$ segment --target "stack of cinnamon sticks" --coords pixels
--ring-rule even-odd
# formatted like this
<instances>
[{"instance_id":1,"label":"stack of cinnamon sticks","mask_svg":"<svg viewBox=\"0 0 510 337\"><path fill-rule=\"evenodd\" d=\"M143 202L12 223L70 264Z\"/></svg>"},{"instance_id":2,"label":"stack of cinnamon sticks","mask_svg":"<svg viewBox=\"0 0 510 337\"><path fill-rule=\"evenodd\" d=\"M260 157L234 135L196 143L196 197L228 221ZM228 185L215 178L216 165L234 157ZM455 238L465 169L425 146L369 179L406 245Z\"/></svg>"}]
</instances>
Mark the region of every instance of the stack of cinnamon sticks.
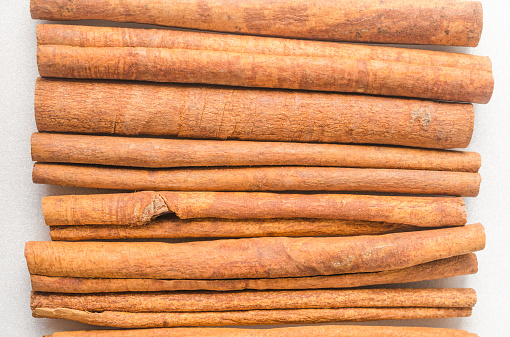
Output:
<instances>
[{"instance_id":1,"label":"stack of cinnamon sticks","mask_svg":"<svg viewBox=\"0 0 510 337\"><path fill-rule=\"evenodd\" d=\"M421 281L477 273L476 252L484 248L486 238L481 224L467 225L463 197L475 197L480 190L480 154L448 149L468 147L473 132L475 103L489 102L494 82L488 57L421 50L329 42L335 41L476 46L483 22L478 1L402 1L317 3L259 0L235 4L227 1L150 2L127 0L118 5L108 0L31 0L33 18L56 20L100 19L146 23L257 36L171 30L98 27L40 24L37 29L39 78L35 90L35 113L38 132L32 135L33 179L35 183L136 191L132 193L57 196L43 198L43 211L53 242L27 242L25 253L33 287L31 304L34 317L64 318L97 325L127 328L175 328L125 331L61 332L52 336L241 336L474 336L462 331L445 329L333 326L252 330L174 327L314 323L469 316L477 298L473 289L355 289L365 286Z\"/></svg>"}]
</instances>

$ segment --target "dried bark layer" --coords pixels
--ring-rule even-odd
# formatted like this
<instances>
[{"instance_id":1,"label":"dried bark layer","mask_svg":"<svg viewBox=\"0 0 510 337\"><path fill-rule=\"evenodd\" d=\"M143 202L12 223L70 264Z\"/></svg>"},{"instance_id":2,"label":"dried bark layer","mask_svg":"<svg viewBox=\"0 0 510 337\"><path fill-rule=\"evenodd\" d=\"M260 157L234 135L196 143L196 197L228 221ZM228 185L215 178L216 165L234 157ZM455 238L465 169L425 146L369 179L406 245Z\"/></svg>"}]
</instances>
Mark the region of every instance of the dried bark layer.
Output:
<instances>
[{"instance_id":1,"label":"dried bark layer","mask_svg":"<svg viewBox=\"0 0 510 337\"><path fill-rule=\"evenodd\" d=\"M338 1L333 3L326 0L315 1L312 5L305 0L272 2L267 0L247 1L233 3L228 1L203 1L193 0L174 2L167 0L149 4L135 0L127 0L118 5L113 0L77 0L70 2L63 0L31 0L31 14L34 19L53 20L69 20L96 19L123 22L134 22L195 29L256 35L274 36L320 40L403 44L430 44L437 45L476 46L480 38L483 24L482 4L477 1L415 1L411 3L401 0L383 1L364 1L362 11L359 2L348 0Z\"/></svg>"},{"instance_id":2,"label":"dried bark layer","mask_svg":"<svg viewBox=\"0 0 510 337\"><path fill-rule=\"evenodd\" d=\"M143 43L132 46L106 46L102 41L110 40L110 35L138 35L139 31L126 28L114 30L86 27L93 33L78 35L80 47L73 42L69 44L50 44L40 39L38 43L38 64L40 76L47 77L94 79L113 79L147 81L210 84L247 87L294 89L320 91L362 93L388 96L411 97L463 102L486 103L491 99L494 83L490 61L487 57L440 52L382 47L338 44L334 46L324 42L287 40L270 38L236 37L233 44L226 43L210 48L202 41L212 34L197 35L180 32L174 47L146 47ZM51 40L68 34L68 26L59 26L51 31L55 36ZM90 41L89 36L104 34L103 38ZM324 47L327 52L340 51L334 55L321 53ZM217 37L229 42L229 36L221 35ZM167 32L166 39L173 39L173 32Z\"/></svg>"},{"instance_id":3,"label":"dried bark layer","mask_svg":"<svg viewBox=\"0 0 510 337\"><path fill-rule=\"evenodd\" d=\"M173 216L161 216L141 226L109 225L50 226L50 237L55 241L109 240L142 239L209 238L229 238L275 236L299 237L304 236L342 236L375 235L431 229L431 227L422 227L382 222L376 222L349 220L321 219L252 219L248 220L212 219L183 220Z\"/></svg>"},{"instance_id":4,"label":"dried bark layer","mask_svg":"<svg viewBox=\"0 0 510 337\"><path fill-rule=\"evenodd\" d=\"M474 110L472 104L458 104L406 99L330 93L231 88L185 85L127 82L89 81L39 78L36 83L35 98L35 116L38 130L42 132L172 136L188 138L230 139L268 141L385 144L432 148L464 148L468 146L473 132L474 120Z\"/></svg>"},{"instance_id":5,"label":"dried bark layer","mask_svg":"<svg viewBox=\"0 0 510 337\"><path fill-rule=\"evenodd\" d=\"M450 308L464 308L473 307L476 303L476 294L473 289L465 288L452 289L438 289L367 289L345 290L315 290L269 291L217 292L126 293L108 294L60 294L33 292L31 296L31 310L40 308L51 309L64 308L92 312L114 311L127 312L203 312L288 309L329 309L352 308L407 307Z\"/></svg>"},{"instance_id":6,"label":"dried bark layer","mask_svg":"<svg viewBox=\"0 0 510 337\"><path fill-rule=\"evenodd\" d=\"M472 308L353 308L331 309L304 309L282 310L257 310L247 311L168 313L136 313L107 311L95 313L63 308L52 309L38 308L33 311L33 316L37 318L62 318L95 325L126 328L175 327L245 325L299 324L345 322L352 322L403 319L425 319L459 317L471 316Z\"/></svg>"},{"instance_id":7,"label":"dried bark layer","mask_svg":"<svg viewBox=\"0 0 510 337\"><path fill-rule=\"evenodd\" d=\"M446 171L477 172L480 167L480 154L473 152L427 150L407 148L358 145L314 144L271 142L198 140L139 138L39 133L33 133L31 140L32 161L47 162L87 164L157 168L208 166L318 166L425 170Z\"/></svg>"},{"instance_id":8,"label":"dried bark layer","mask_svg":"<svg viewBox=\"0 0 510 337\"><path fill-rule=\"evenodd\" d=\"M227 192L170 192L166 191L156 192L146 191L133 193L82 195L49 196L42 199L42 208L47 226L85 225L146 225L153 219L164 214L174 214L181 219L219 218L226 219L263 219L286 218L337 219L385 222L427 227L461 226L466 224L465 206L462 198L444 197L371 196L367 195L327 194L291 194Z\"/></svg>"},{"instance_id":9,"label":"dried bark layer","mask_svg":"<svg viewBox=\"0 0 510 337\"><path fill-rule=\"evenodd\" d=\"M275 278L292 277L300 277L370 272L398 269L481 250L485 245L484 227L480 224L467 226L416 232L390 234L375 236L308 238L266 237L262 238L173 243L149 242L26 242L25 254L30 274L48 276L95 278L209 279Z\"/></svg>"},{"instance_id":10,"label":"dried bark layer","mask_svg":"<svg viewBox=\"0 0 510 337\"><path fill-rule=\"evenodd\" d=\"M319 167L284 166L239 168L235 167L219 168L190 168L152 169L70 164L46 163L35 163L32 176L34 183L81 187L126 190L191 191L269 191L364 192L397 193L402 194L421 194L474 197L478 196L481 180L480 173L417 170Z\"/></svg>"},{"instance_id":11,"label":"dried bark layer","mask_svg":"<svg viewBox=\"0 0 510 337\"><path fill-rule=\"evenodd\" d=\"M478 269L476 255L471 253L435 261L406 268L380 272L350 274L294 278L218 280L168 280L146 279L111 279L89 278L53 277L31 275L32 288L34 291L60 293L74 293L78 294L112 292L128 292L191 291L203 290L212 291L268 290L317 289L350 288L371 285L415 282L419 281L439 279L476 273Z\"/></svg>"},{"instance_id":12,"label":"dried bark layer","mask_svg":"<svg viewBox=\"0 0 510 337\"><path fill-rule=\"evenodd\" d=\"M226 336L233 337L347 337L478 337L477 335L461 330L437 328L411 327L356 326L340 325L324 326L309 326L263 329L219 328L187 328L120 330L101 330L79 331L57 332L50 336L44 337L206 337Z\"/></svg>"}]
</instances>

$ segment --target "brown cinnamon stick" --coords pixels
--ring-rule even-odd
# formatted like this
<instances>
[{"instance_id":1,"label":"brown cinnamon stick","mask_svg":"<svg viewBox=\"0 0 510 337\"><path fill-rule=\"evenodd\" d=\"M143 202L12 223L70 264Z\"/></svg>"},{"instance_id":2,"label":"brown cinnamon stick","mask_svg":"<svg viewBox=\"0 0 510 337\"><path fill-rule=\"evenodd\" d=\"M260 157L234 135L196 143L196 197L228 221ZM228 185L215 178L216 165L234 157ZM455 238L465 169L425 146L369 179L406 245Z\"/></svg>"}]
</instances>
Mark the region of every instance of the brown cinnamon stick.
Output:
<instances>
[{"instance_id":1,"label":"brown cinnamon stick","mask_svg":"<svg viewBox=\"0 0 510 337\"><path fill-rule=\"evenodd\" d=\"M221 168L146 169L72 164L35 163L32 176L34 183L81 187L128 190L208 191L292 191L367 192L443 195L473 197L478 195L481 179L479 173L416 170L367 169L328 167L299 167L295 166L277 167Z\"/></svg>"},{"instance_id":2,"label":"brown cinnamon stick","mask_svg":"<svg viewBox=\"0 0 510 337\"><path fill-rule=\"evenodd\" d=\"M295 278L253 279L211 280L168 280L146 279L122 279L51 277L35 275L31 275L32 290L43 292L70 293L134 292L141 291L147 292L162 291L194 291L198 290L221 291L235 291L251 289L260 290L277 289L281 290L302 289L348 288L382 284L406 283L444 278L477 273L478 268L476 256L472 254L456 256L410 267L379 272Z\"/></svg>"},{"instance_id":3,"label":"brown cinnamon stick","mask_svg":"<svg viewBox=\"0 0 510 337\"><path fill-rule=\"evenodd\" d=\"M385 43L457 45L462 46L476 46L480 38L483 22L481 2L475 1L415 1L411 4L405 1L373 2L364 2L362 11L356 2L346 0L333 3L323 0L310 3L302 0L296 1L281 1L276 3L265 0L239 2L235 4L225 1L218 2L193 0L180 2L163 1L144 6L141 2L132 0L124 1L120 6L109 0L94 1L90 0L76 0L72 2L61 0L31 0L31 14L34 19L53 20L70 20L93 19L154 24L175 27L257 35L276 36L320 40Z\"/></svg>"},{"instance_id":4,"label":"brown cinnamon stick","mask_svg":"<svg viewBox=\"0 0 510 337\"><path fill-rule=\"evenodd\" d=\"M92 312L114 311L125 312L206 312L229 311L264 310L289 309L329 309L352 308L400 307L457 308L464 308L473 307L476 303L476 292L472 289L445 289L367 289L345 290L309 290L275 291L210 292L130 293L104 294L61 294L32 292L31 305L32 310L41 308L50 309L64 308Z\"/></svg>"},{"instance_id":5,"label":"brown cinnamon stick","mask_svg":"<svg viewBox=\"0 0 510 337\"><path fill-rule=\"evenodd\" d=\"M441 197L372 196L366 195L331 194L295 194L207 192L146 192L133 193L53 196L43 198L42 205L45 221L48 226L69 225L145 225L153 219L164 214L174 214L181 219L211 218L234 219L310 218L315 219L339 219L348 220L379 221L425 227L461 226L466 224L466 214L462 198Z\"/></svg>"},{"instance_id":6,"label":"brown cinnamon stick","mask_svg":"<svg viewBox=\"0 0 510 337\"><path fill-rule=\"evenodd\" d=\"M95 313L71 309L61 308L54 309L36 308L33 312L33 316L39 318L62 318L95 325L125 328L172 327L243 325L299 324L342 322L353 322L400 319L424 319L458 317L466 317L471 315L472 308L353 308L331 309L303 309L281 310L258 310L246 311L167 313L136 313L107 311Z\"/></svg>"},{"instance_id":7,"label":"brown cinnamon stick","mask_svg":"<svg viewBox=\"0 0 510 337\"><path fill-rule=\"evenodd\" d=\"M27 242L25 249L25 255L30 273L35 275L94 278L143 278L166 279L219 279L299 277L381 271L408 267L440 259L476 251L483 249L485 242L484 228L481 224L467 226L416 232L390 234L376 236L305 238L267 237L259 238L178 243L146 242Z\"/></svg>"},{"instance_id":8,"label":"brown cinnamon stick","mask_svg":"<svg viewBox=\"0 0 510 337\"><path fill-rule=\"evenodd\" d=\"M473 152L427 150L396 147L385 147L354 145L310 144L271 142L195 140L115 137L42 133L33 133L31 140L32 160L44 162L72 163L159 168L201 166L317 166L374 168L477 172L480 166L480 154Z\"/></svg>"},{"instance_id":9,"label":"brown cinnamon stick","mask_svg":"<svg viewBox=\"0 0 510 337\"><path fill-rule=\"evenodd\" d=\"M49 79L39 78L36 83L35 98L35 113L38 130L42 132L59 132L128 135L163 135L192 138L201 138L307 142L387 144L434 148L463 148L468 146L473 131L474 113L472 104L460 104L404 99L330 93L231 88L167 84Z\"/></svg>"},{"instance_id":10,"label":"brown cinnamon stick","mask_svg":"<svg viewBox=\"0 0 510 337\"><path fill-rule=\"evenodd\" d=\"M79 47L72 45L49 45L42 41L38 44L38 64L40 76L53 77L95 79L111 79L227 85L232 86L312 90L317 91L348 92L466 102L487 103L492 95L494 82L489 58L449 53L370 46L336 45L335 49L343 49L340 55L331 57L319 54L326 42L305 41L305 47L299 48L299 41L245 37L239 45L224 44L216 49L172 48L148 48L143 46L127 47L109 47L101 44ZM262 47L249 48L245 46L258 44L266 45L274 44L273 49ZM129 35L138 33L127 28L122 30L122 34ZM203 39L208 37L191 34L188 39ZM100 34L105 34L105 41L112 30L102 30ZM65 34L67 28L60 28L60 35ZM298 53L284 52L296 48ZM89 31L98 29L88 26ZM170 31L168 38L173 38Z\"/></svg>"},{"instance_id":11,"label":"brown cinnamon stick","mask_svg":"<svg viewBox=\"0 0 510 337\"><path fill-rule=\"evenodd\" d=\"M219 328L183 328L161 329L114 330L102 330L80 331L56 332L51 337L167 337L213 337L218 336L241 337L354 337L477 337L477 335L460 330L436 328L414 327L398 327L364 326L332 325L327 326L309 326L263 329Z\"/></svg>"},{"instance_id":12,"label":"brown cinnamon stick","mask_svg":"<svg viewBox=\"0 0 510 337\"><path fill-rule=\"evenodd\" d=\"M271 236L287 236L291 237L310 236L342 236L375 235L421 230L429 228L391 223L348 220L322 219L252 219L248 220L210 219L182 220L174 216L162 216L151 221L142 226L106 225L50 226L50 235L53 241L105 240L122 239L144 239L149 238L156 239L189 238L229 238Z\"/></svg>"}]
</instances>

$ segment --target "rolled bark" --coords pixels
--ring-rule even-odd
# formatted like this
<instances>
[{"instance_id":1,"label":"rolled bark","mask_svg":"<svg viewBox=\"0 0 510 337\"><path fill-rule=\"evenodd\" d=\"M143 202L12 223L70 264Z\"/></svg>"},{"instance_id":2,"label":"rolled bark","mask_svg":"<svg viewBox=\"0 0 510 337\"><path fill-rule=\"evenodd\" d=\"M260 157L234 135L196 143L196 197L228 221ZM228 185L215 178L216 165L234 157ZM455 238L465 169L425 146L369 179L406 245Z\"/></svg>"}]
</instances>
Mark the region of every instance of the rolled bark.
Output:
<instances>
[{"instance_id":1,"label":"rolled bark","mask_svg":"<svg viewBox=\"0 0 510 337\"><path fill-rule=\"evenodd\" d=\"M379 221L425 227L461 226L466 224L465 206L462 198L442 197L419 197L334 194L298 194L203 192L153 192L148 191L134 193L50 196L42 198L42 207L45 221L48 226L75 225L145 225L155 218L164 214L174 214L181 219L213 218L230 219L263 219L286 218L336 219L370 221Z\"/></svg>"},{"instance_id":2,"label":"rolled bark","mask_svg":"<svg viewBox=\"0 0 510 337\"><path fill-rule=\"evenodd\" d=\"M62 318L77 321L88 324L124 328L175 327L210 326L241 325L303 324L318 323L371 321L382 320L407 319L423 319L461 317L471 316L472 308L353 308L331 309L303 309L281 310L258 310L246 311L167 313L137 313L106 311L95 313L63 308L52 309L36 308L33 312L33 316L39 318Z\"/></svg>"},{"instance_id":3,"label":"rolled bark","mask_svg":"<svg viewBox=\"0 0 510 337\"><path fill-rule=\"evenodd\" d=\"M365 1L361 3L349 0L338 1L334 3L324 0L317 1L312 5L304 0L273 2L266 0L236 2L220 1L204 1L192 0L176 3L167 0L152 4L145 4L141 1L129 0L119 5L110 0L77 0L70 2L63 0L31 0L31 14L34 19L51 20L71 20L94 19L122 22L133 22L194 29L245 34L321 40L378 43L477 46L481 35L483 24L482 4L477 1L415 1L411 3L399 0L381 2L375 1Z\"/></svg>"},{"instance_id":4,"label":"rolled bark","mask_svg":"<svg viewBox=\"0 0 510 337\"><path fill-rule=\"evenodd\" d=\"M289 309L329 309L352 308L405 307L451 308L464 308L473 307L476 303L476 292L472 289L465 288L451 289L367 289L345 290L310 290L276 291L211 292L132 293L102 294L60 294L33 292L31 298L31 310L40 308L51 309L64 308L92 312L114 311L125 312L198 312L235 311Z\"/></svg>"},{"instance_id":5,"label":"rolled bark","mask_svg":"<svg viewBox=\"0 0 510 337\"><path fill-rule=\"evenodd\" d=\"M364 326L331 325L329 326L308 326L262 329L222 328L174 328L170 329L104 330L77 331L57 332L50 336L44 337L196 337L214 337L218 336L241 337L350 337L476 337L478 336L462 330L435 328L413 327L398 327Z\"/></svg>"},{"instance_id":6,"label":"rolled bark","mask_svg":"<svg viewBox=\"0 0 510 337\"><path fill-rule=\"evenodd\" d=\"M354 145L310 144L270 142L197 140L135 138L42 133L33 133L31 140L31 148L32 160L42 162L71 163L156 168L210 166L316 166L423 170L477 172L480 166L480 154L473 152L427 150L407 148Z\"/></svg>"},{"instance_id":7,"label":"rolled bark","mask_svg":"<svg viewBox=\"0 0 510 337\"><path fill-rule=\"evenodd\" d=\"M328 167L309 167L287 166L283 167L215 168L150 169L51 163L35 163L33 170L33 183L80 187L126 190L191 191L276 191L355 192L377 192L384 193L417 194L475 197L479 194L481 176L477 173L417 170L348 168Z\"/></svg>"},{"instance_id":8,"label":"rolled bark","mask_svg":"<svg viewBox=\"0 0 510 337\"><path fill-rule=\"evenodd\" d=\"M317 276L381 271L403 268L480 250L485 246L484 228L479 224L469 226L375 236L308 238L267 237L261 238L178 243L144 242L26 242L25 254L30 274L46 276L97 278L206 279L273 278Z\"/></svg>"},{"instance_id":9,"label":"rolled bark","mask_svg":"<svg viewBox=\"0 0 510 337\"><path fill-rule=\"evenodd\" d=\"M82 294L89 293L127 292L190 291L204 290L211 291L269 290L316 289L351 288L372 285L404 283L438 279L476 273L478 269L476 256L472 253L434 261L406 268L378 272L295 278L256 279L208 280L168 280L146 279L110 279L88 278L54 277L31 275L32 290L41 292L72 293Z\"/></svg>"},{"instance_id":10,"label":"rolled bark","mask_svg":"<svg viewBox=\"0 0 510 337\"><path fill-rule=\"evenodd\" d=\"M96 134L172 136L188 138L197 138L303 142L385 144L432 148L464 148L468 146L472 135L474 123L474 110L472 104L458 104L406 99L330 93L231 88L168 84L96 81L83 81L39 78L36 83L35 98L35 115L38 131L45 132L89 133Z\"/></svg>"},{"instance_id":11,"label":"rolled bark","mask_svg":"<svg viewBox=\"0 0 510 337\"><path fill-rule=\"evenodd\" d=\"M275 236L299 237L304 236L342 236L375 235L431 229L431 227L422 227L391 223L348 220L322 219L252 219L248 220L210 219L182 220L174 216L163 216L141 226L107 225L50 226L50 235L53 241L65 241L137 239L216 238L229 238Z\"/></svg>"},{"instance_id":12,"label":"rolled bark","mask_svg":"<svg viewBox=\"0 0 510 337\"><path fill-rule=\"evenodd\" d=\"M331 47L326 42L285 40L266 38L243 37L237 45L223 44L215 48L207 49L201 40L212 34L199 35L182 32L177 39L178 48L134 46L105 46L100 40L79 42L89 46L80 47L70 44L49 45L42 41L38 44L38 65L40 75L44 77L133 80L145 81L211 84L234 86L309 90L320 91L362 93L388 96L411 97L463 102L486 103L491 99L494 83L490 61L487 57L440 52L371 46L346 45L342 44ZM323 48L341 52L333 56L321 54ZM116 31L102 30L93 34L105 34L104 41ZM180 44L182 34L191 40L198 39L198 42ZM119 34L136 35L138 31L125 28ZM65 35L68 28L57 28L56 34ZM218 38L230 39L221 34ZM92 31L97 28L87 27ZM172 33L166 35L171 39Z\"/></svg>"}]
</instances>

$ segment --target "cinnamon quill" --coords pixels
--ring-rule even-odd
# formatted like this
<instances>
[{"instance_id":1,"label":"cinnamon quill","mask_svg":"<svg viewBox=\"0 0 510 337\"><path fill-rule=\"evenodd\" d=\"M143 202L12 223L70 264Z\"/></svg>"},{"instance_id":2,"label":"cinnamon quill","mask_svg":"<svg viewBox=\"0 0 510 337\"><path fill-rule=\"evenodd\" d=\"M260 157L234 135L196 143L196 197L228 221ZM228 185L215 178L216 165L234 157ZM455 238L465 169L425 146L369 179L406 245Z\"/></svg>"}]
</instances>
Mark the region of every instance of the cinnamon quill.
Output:
<instances>
[{"instance_id":1,"label":"cinnamon quill","mask_svg":"<svg viewBox=\"0 0 510 337\"><path fill-rule=\"evenodd\" d=\"M425 227L461 226L466 224L466 213L463 198L441 197L373 196L367 195L329 194L291 194L227 192L171 192L165 191L157 192L145 191L145 192L110 194L50 196L43 198L42 205L45 222L49 226L88 225L145 225L155 218L164 214L174 214L181 219L213 218L228 219L270 219L281 218L339 219L346 220L379 221Z\"/></svg>"},{"instance_id":2,"label":"cinnamon quill","mask_svg":"<svg viewBox=\"0 0 510 337\"><path fill-rule=\"evenodd\" d=\"M229 328L182 328L160 329L113 330L100 330L56 332L53 335L44 337L196 337L214 337L219 336L242 337L476 337L478 336L461 330L451 329L416 327L366 326L332 325L324 325L320 326L307 326L263 329Z\"/></svg>"},{"instance_id":3,"label":"cinnamon quill","mask_svg":"<svg viewBox=\"0 0 510 337\"><path fill-rule=\"evenodd\" d=\"M480 154L472 152L428 150L408 148L352 145L321 144L274 142L232 141L138 138L43 133L34 133L31 139L32 161L50 162L157 168L206 166L318 166L425 170L477 172L480 166Z\"/></svg>"},{"instance_id":4,"label":"cinnamon quill","mask_svg":"<svg viewBox=\"0 0 510 337\"><path fill-rule=\"evenodd\" d=\"M473 197L478 196L481 180L479 173L416 170L322 167L308 167L288 166L284 167L214 168L150 169L51 163L35 163L32 176L34 183L80 187L127 190L192 191L283 191L368 192L441 195Z\"/></svg>"},{"instance_id":5,"label":"cinnamon quill","mask_svg":"<svg viewBox=\"0 0 510 337\"><path fill-rule=\"evenodd\" d=\"M175 243L151 242L26 242L25 254L30 274L48 276L96 278L142 278L165 279L227 279L300 277L381 271L403 268L484 249L485 241L484 227L480 224L468 226L374 236L303 238L271 237L244 239Z\"/></svg>"},{"instance_id":6,"label":"cinnamon quill","mask_svg":"<svg viewBox=\"0 0 510 337\"><path fill-rule=\"evenodd\" d=\"M364 2L362 11L356 2L346 0L334 2L319 0L311 4L303 0L271 2L267 0L243 1L234 4L227 1L220 2L191 0L176 2L166 0L148 5L134 0L123 1L121 5L116 4L111 0L76 0L69 2L62 0L31 0L31 14L34 19L51 20L72 20L93 19L153 24L185 28L247 34L323 40L381 43L426 44L476 46L480 38L483 22L481 2L475 1L415 1L411 3L404 1Z\"/></svg>"},{"instance_id":7,"label":"cinnamon quill","mask_svg":"<svg viewBox=\"0 0 510 337\"><path fill-rule=\"evenodd\" d=\"M103 33L105 38L78 43L86 46L77 47L73 44L48 44L42 39L46 36L39 35L37 58L40 75L44 77L95 79L116 79L161 82L196 83L248 87L295 89L319 91L362 93L388 96L411 97L462 102L487 103L492 95L494 83L490 60L484 57L432 51L403 49L383 47L335 44L332 48L330 43L314 41L302 41L251 37L247 36L241 37L239 44L229 43L228 36L218 36L226 41L212 49L195 48L193 40L199 40L196 44L203 45L200 39L207 39L210 34L200 35L183 33L193 46L187 47L187 43L178 49L164 47L128 46L105 46L100 40L110 40L109 35L131 36L139 34L137 30L125 28L108 29L86 27L94 33L82 35L86 38ZM73 36L72 28L61 26L52 31L58 36ZM330 48L340 52L334 56L328 56L322 52ZM173 39L173 31L164 31L156 34L166 34L166 39Z\"/></svg>"},{"instance_id":8,"label":"cinnamon quill","mask_svg":"<svg viewBox=\"0 0 510 337\"><path fill-rule=\"evenodd\" d=\"M329 323L336 322L352 322L386 320L407 319L422 319L466 317L471 315L472 308L358 308L269 310L234 311L220 312L190 312L182 313L178 312L164 313L138 313L107 311L94 313L85 311L62 308L53 309L41 308L35 308L32 315L37 318L61 318L95 325L124 328L147 328L207 326L294 324Z\"/></svg>"},{"instance_id":9,"label":"cinnamon quill","mask_svg":"<svg viewBox=\"0 0 510 337\"><path fill-rule=\"evenodd\" d=\"M40 78L36 81L35 100L35 116L38 130L43 132L171 136L185 138L232 139L266 141L385 144L432 148L466 148L470 142L474 124L474 110L472 104L459 104L417 100L331 93L252 89L115 81L86 81Z\"/></svg>"},{"instance_id":10,"label":"cinnamon quill","mask_svg":"<svg viewBox=\"0 0 510 337\"><path fill-rule=\"evenodd\" d=\"M204 290L213 291L266 290L317 289L349 288L383 284L405 283L444 278L477 273L478 268L476 256L471 253L421 264L410 267L379 272L343 274L337 275L293 278L209 280L169 280L147 279L117 279L93 278L54 277L31 275L32 288L34 291L60 293L78 293L129 292L188 291Z\"/></svg>"}]
</instances>

